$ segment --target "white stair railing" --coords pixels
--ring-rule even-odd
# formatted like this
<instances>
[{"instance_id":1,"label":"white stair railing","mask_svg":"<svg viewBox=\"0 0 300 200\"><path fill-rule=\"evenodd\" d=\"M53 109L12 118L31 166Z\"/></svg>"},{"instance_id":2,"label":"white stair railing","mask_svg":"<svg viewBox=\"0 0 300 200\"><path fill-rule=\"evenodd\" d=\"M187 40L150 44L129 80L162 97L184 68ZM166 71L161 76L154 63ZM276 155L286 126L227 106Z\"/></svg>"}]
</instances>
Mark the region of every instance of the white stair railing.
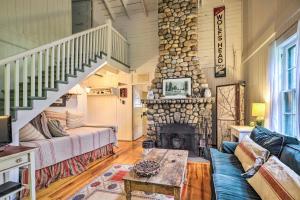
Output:
<instances>
[{"instance_id":1,"label":"white stair railing","mask_svg":"<svg viewBox=\"0 0 300 200\"><path fill-rule=\"evenodd\" d=\"M112 28L112 51L111 56L112 58L121 62L126 65L129 65L128 53L129 45L128 41L119 33L116 29Z\"/></svg>"},{"instance_id":2,"label":"white stair railing","mask_svg":"<svg viewBox=\"0 0 300 200\"><path fill-rule=\"evenodd\" d=\"M93 61L100 57L102 53L126 65L128 65L128 41L112 27L110 22L107 24L87 30L39 47L11 57L9 57L0 61L0 69L3 68L4 80L3 88L4 92L4 115L10 115L12 107L18 108L23 107L29 107L28 98L38 99L43 97L43 89L55 89L57 83L66 81L66 75L75 76L76 74L76 70L82 71L85 65L89 65L91 60ZM13 95L11 95L11 89L13 89ZM22 95L20 95L20 89L22 89ZM21 99L22 103L18 100Z\"/></svg>"}]
</instances>

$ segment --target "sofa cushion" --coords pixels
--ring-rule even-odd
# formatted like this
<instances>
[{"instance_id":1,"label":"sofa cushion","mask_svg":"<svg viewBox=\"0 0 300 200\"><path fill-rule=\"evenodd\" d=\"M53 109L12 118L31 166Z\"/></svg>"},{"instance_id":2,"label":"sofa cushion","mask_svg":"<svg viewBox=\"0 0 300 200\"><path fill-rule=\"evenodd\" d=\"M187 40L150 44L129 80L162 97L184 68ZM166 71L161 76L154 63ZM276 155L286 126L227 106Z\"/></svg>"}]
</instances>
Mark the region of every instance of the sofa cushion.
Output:
<instances>
[{"instance_id":1,"label":"sofa cushion","mask_svg":"<svg viewBox=\"0 0 300 200\"><path fill-rule=\"evenodd\" d=\"M222 146L222 152L232 154L234 154L234 152L238 144L239 143L235 142L223 141Z\"/></svg>"},{"instance_id":2,"label":"sofa cushion","mask_svg":"<svg viewBox=\"0 0 300 200\"><path fill-rule=\"evenodd\" d=\"M280 160L289 167L293 170L299 175L300 175L300 145L295 145L289 144L284 147L280 157Z\"/></svg>"},{"instance_id":3,"label":"sofa cushion","mask_svg":"<svg viewBox=\"0 0 300 200\"><path fill-rule=\"evenodd\" d=\"M211 148L210 150L211 156L211 160L212 164L213 172L217 174L222 174L232 176L241 177L241 174L245 172L244 171L241 164L237 158L234 154L230 154L224 153L221 152L216 149Z\"/></svg>"},{"instance_id":4,"label":"sofa cushion","mask_svg":"<svg viewBox=\"0 0 300 200\"><path fill-rule=\"evenodd\" d=\"M275 134L271 131L267 129L260 127L256 127L251 133L250 138L255 142L266 149L270 151L271 154L276 156L279 157L284 145L284 139L283 135L277 134Z\"/></svg>"},{"instance_id":5,"label":"sofa cushion","mask_svg":"<svg viewBox=\"0 0 300 200\"><path fill-rule=\"evenodd\" d=\"M240 177L234 177L221 174L213 174L213 181L215 193L216 200L256 200L260 199L260 198L250 185L248 183L246 180Z\"/></svg>"},{"instance_id":6,"label":"sofa cushion","mask_svg":"<svg viewBox=\"0 0 300 200\"><path fill-rule=\"evenodd\" d=\"M295 145L300 144L297 138L289 136L284 135L274 132L274 134L280 135L284 137L284 146L288 144L297 144Z\"/></svg>"}]
</instances>

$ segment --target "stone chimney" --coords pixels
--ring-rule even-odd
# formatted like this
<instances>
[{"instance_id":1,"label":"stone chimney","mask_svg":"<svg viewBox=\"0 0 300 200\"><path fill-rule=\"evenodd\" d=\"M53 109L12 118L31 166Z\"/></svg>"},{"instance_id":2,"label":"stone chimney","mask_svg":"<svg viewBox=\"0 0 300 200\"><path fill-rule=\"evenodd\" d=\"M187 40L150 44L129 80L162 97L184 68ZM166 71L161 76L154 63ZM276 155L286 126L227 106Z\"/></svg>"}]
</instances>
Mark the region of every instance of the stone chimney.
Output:
<instances>
[{"instance_id":1,"label":"stone chimney","mask_svg":"<svg viewBox=\"0 0 300 200\"><path fill-rule=\"evenodd\" d=\"M158 0L158 18L159 52L159 62L155 71L155 77L152 81L151 89L155 98L144 102L148 108L148 136L156 141L158 147L162 147L162 135L159 133L162 127L173 123L180 124L188 124L197 129L197 144L204 144L206 146L211 144L212 108L212 104L215 98L204 98L202 85L207 83L205 76L200 68L198 54L197 16L198 10L197 0ZM163 80L173 78L191 78L192 86L192 92L191 96L183 99L165 99L163 95Z\"/></svg>"},{"instance_id":2,"label":"stone chimney","mask_svg":"<svg viewBox=\"0 0 300 200\"><path fill-rule=\"evenodd\" d=\"M199 65L199 60L197 56L198 51L197 18L198 7L197 6L197 0L159 0L158 11L158 18L159 50L160 55L158 64L155 73L155 78L152 83L152 88L156 99L162 97L162 79L171 78L177 78L192 77L192 97L201 97L201 84L206 83L207 82L205 76L202 72Z\"/></svg>"}]
</instances>

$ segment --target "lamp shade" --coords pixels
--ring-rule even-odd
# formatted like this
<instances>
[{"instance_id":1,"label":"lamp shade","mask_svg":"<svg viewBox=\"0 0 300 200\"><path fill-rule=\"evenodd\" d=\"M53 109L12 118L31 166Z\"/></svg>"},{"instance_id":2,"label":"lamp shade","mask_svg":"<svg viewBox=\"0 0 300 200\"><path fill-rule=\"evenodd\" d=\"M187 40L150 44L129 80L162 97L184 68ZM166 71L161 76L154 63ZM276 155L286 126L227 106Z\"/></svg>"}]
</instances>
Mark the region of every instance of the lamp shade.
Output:
<instances>
[{"instance_id":1,"label":"lamp shade","mask_svg":"<svg viewBox=\"0 0 300 200\"><path fill-rule=\"evenodd\" d=\"M265 103L252 103L252 116L259 117L264 117L265 115Z\"/></svg>"}]
</instances>

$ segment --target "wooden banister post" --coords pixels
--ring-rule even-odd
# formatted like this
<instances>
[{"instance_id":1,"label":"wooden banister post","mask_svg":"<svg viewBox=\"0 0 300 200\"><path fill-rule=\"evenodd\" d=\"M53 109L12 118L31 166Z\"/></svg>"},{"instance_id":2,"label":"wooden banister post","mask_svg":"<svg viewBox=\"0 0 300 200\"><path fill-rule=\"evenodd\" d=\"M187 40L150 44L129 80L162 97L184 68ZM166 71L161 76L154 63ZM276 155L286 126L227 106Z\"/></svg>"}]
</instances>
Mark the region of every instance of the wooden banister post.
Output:
<instances>
[{"instance_id":1,"label":"wooden banister post","mask_svg":"<svg viewBox=\"0 0 300 200\"><path fill-rule=\"evenodd\" d=\"M107 60L108 62L111 58L112 48L112 21L109 19L107 19L106 23L108 28L106 29L108 30L107 33Z\"/></svg>"}]
</instances>

